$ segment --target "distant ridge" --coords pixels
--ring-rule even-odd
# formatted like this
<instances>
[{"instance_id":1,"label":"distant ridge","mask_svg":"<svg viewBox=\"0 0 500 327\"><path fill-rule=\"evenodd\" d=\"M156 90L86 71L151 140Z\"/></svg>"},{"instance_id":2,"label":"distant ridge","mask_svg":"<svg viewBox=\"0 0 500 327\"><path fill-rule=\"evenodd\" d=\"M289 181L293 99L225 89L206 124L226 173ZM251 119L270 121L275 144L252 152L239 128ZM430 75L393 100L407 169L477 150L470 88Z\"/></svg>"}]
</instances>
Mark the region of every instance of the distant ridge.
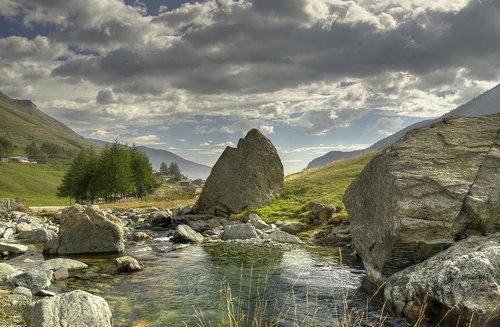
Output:
<instances>
[{"instance_id":1,"label":"distant ridge","mask_svg":"<svg viewBox=\"0 0 500 327\"><path fill-rule=\"evenodd\" d=\"M444 115L438 118L421 121L411 125L387 137L380 140L368 148L361 150L347 152L337 151L333 151L329 152L324 155L313 160L309 163L306 169L309 169L326 165L335 161L354 157L367 152L383 150L393 144L408 132L414 129L430 125L440 121L445 118L455 116L479 116L497 113L500 113L500 83L498 85L479 96L464 104L456 108Z\"/></svg>"},{"instance_id":2,"label":"distant ridge","mask_svg":"<svg viewBox=\"0 0 500 327\"><path fill-rule=\"evenodd\" d=\"M77 150L90 147L91 143L64 124L39 110L35 104L30 100L24 99L20 100L11 98L0 91L0 136L8 138L18 149L24 149L25 146L34 141L39 145L44 142L52 142L69 149Z\"/></svg>"},{"instance_id":3,"label":"distant ridge","mask_svg":"<svg viewBox=\"0 0 500 327\"><path fill-rule=\"evenodd\" d=\"M192 179L203 178L201 179L206 179L210 173L211 167L196 163L183 158L169 151L151 148L143 146L136 147L142 152L147 155L152 165L154 170L159 170L160 166L162 162L169 164L172 162L177 162L182 173ZM112 143L96 139L88 138L87 140L95 145L100 147L104 147L107 145L111 145Z\"/></svg>"}]
</instances>

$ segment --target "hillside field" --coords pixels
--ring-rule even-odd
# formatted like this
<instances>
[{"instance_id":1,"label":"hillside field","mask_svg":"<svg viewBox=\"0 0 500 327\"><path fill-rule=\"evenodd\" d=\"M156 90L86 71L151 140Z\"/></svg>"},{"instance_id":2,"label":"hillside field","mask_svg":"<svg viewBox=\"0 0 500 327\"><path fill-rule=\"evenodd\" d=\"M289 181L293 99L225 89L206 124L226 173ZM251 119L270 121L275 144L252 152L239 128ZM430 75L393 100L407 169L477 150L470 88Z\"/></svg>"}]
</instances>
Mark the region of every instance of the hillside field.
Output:
<instances>
[{"instance_id":1,"label":"hillside field","mask_svg":"<svg viewBox=\"0 0 500 327\"><path fill-rule=\"evenodd\" d=\"M360 173L369 161L370 161L377 152L372 152L348 159L335 162L329 165L289 175L285 177L285 187L284 194L269 204L260 208L252 210L268 222L274 222L278 220L286 220L297 219L303 208L310 202L315 202L327 205L341 207L340 216L347 217L342 198L346 190L351 183Z\"/></svg>"},{"instance_id":2,"label":"hillside field","mask_svg":"<svg viewBox=\"0 0 500 327\"><path fill-rule=\"evenodd\" d=\"M48 206L69 205L69 198L58 198L56 192L61 180L67 169L68 165L52 164L44 165L38 164L2 163L0 166L0 197L18 198L24 204L30 206Z\"/></svg>"}]
</instances>

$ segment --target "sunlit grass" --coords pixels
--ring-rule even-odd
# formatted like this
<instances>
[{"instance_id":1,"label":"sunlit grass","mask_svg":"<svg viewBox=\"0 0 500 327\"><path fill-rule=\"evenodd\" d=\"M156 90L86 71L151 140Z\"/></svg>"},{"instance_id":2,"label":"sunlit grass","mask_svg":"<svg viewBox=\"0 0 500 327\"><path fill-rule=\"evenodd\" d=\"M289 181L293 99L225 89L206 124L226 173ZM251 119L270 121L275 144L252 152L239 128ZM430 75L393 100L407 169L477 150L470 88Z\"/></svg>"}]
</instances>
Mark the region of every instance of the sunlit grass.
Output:
<instances>
[{"instance_id":1,"label":"sunlit grass","mask_svg":"<svg viewBox=\"0 0 500 327\"><path fill-rule=\"evenodd\" d=\"M287 176L285 179L285 187L284 194L269 204L257 209L252 210L268 222L274 222L278 220L286 220L297 219L303 207L310 202L315 202L341 208L340 216L347 217L342 198L347 188L376 153L370 153L353 158L336 162L326 166L301 172Z\"/></svg>"}]
</instances>

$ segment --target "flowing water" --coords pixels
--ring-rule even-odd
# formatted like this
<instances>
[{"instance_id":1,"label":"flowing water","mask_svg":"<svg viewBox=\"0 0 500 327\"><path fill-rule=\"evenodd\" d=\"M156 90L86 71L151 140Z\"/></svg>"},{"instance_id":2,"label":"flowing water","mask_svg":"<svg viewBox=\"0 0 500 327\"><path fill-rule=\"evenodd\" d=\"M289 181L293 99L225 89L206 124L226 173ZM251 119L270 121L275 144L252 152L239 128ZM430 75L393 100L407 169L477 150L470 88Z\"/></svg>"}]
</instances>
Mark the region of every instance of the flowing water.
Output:
<instances>
[{"instance_id":1,"label":"flowing water","mask_svg":"<svg viewBox=\"0 0 500 327\"><path fill-rule=\"evenodd\" d=\"M86 257L77 256L73 258L87 263L90 267L65 281L55 283L52 287L57 292L75 289L81 289L103 297L107 300L113 313L114 326L195 326L199 321L195 314L203 315L205 322L218 323L227 311L228 287L231 291L233 312L239 312L247 317L259 316L261 321L268 322L280 317L283 326L293 326L294 322L311 320L316 326L335 326L336 317L344 317L344 305L348 304L348 310L354 309L358 314L366 309L366 304L371 295L361 290L360 286L365 273L359 261L346 255L337 248L298 246L287 251L230 243L215 243L202 246L191 246L167 252L172 245L163 238L145 245L128 245L126 254L131 255L147 266L144 270L136 273L116 273L113 255ZM11 264L21 267L27 267L23 260L29 257L36 262L43 259L38 247L29 256L25 255L12 260ZM381 306L380 300L375 298L369 311L378 312Z\"/></svg>"}]
</instances>

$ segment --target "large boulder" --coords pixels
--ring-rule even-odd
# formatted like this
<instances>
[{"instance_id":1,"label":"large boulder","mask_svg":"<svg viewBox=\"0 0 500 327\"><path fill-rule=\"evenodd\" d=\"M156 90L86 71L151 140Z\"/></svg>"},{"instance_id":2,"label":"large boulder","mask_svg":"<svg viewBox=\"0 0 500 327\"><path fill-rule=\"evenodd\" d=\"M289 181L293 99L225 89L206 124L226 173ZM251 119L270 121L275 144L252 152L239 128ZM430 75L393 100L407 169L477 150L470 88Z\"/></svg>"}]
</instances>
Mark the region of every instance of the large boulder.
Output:
<instances>
[{"instance_id":1,"label":"large boulder","mask_svg":"<svg viewBox=\"0 0 500 327\"><path fill-rule=\"evenodd\" d=\"M362 258L369 277L379 284L392 274L406 267L424 260L448 247L456 241L468 236L492 233L500 228L500 114L483 117L459 117L449 118L430 126L411 131L399 141L373 158L348 189L344 197L344 202L349 213L352 226L353 244Z\"/></svg>"},{"instance_id":2,"label":"large boulder","mask_svg":"<svg viewBox=\"0 0 500 327\"><path fill-rule=\"evenodd\" d=\"M101 297L79 290L76 290L71 292L57 295L51 298L47 298L36 302L27 306L23 312L23 317L26 322L28 327L41 327L64 326L80 327L95 326L103 327L112 326L111 321L112 314L107 302Z\"/></svg>"},{"instance_id":3,"label":"large boulder","mask_svg":"<svg viewBox=\"0 0 500 327\"><path fill-rule=\"evenodd\" d=\"M385 289L385 297L393 306L396 312L416 321L423 312L430 319L437 320L430 322L435 323L447 316L441 325L452 326L458 325L458 319L463 325L472 326L500 326L500 232L486 237L473 236L465 240L456 243L446 250L423 262L407 268L391 276L387 281ZM424 306L428 310L423 310Z\"/></svg>"},{"instance_id":4,"label":"large boulder","mask_svg":"<svg viewBox=\"0 0 500 327\"><path fill-rule=\"evenodd\" d=\"M44 253L51 254L67 254L90 253L119 252L124 251L123 232L121 221L113 215L109 214L95 206L87 206L75 205L64 210L61 216L61 222L58 237L53 239L45 244Z\"/></svg>"},{"instance_id":5,"label":"large boulder","mask_svg":"<svg viewBox=\"0 0 500 327\"><path fill-rule=\"evenodd\" d=\"M246 209L258 207L271 201L278 196L282 194L284 185L284 175L282 163L272 142L255 129L251 129L245 138L239 140L237 148L227 147L213 167L197 202L193 208L194 213L205 213L224 216L234 213L238 213Z\"/></svg>"}]
</instances>

